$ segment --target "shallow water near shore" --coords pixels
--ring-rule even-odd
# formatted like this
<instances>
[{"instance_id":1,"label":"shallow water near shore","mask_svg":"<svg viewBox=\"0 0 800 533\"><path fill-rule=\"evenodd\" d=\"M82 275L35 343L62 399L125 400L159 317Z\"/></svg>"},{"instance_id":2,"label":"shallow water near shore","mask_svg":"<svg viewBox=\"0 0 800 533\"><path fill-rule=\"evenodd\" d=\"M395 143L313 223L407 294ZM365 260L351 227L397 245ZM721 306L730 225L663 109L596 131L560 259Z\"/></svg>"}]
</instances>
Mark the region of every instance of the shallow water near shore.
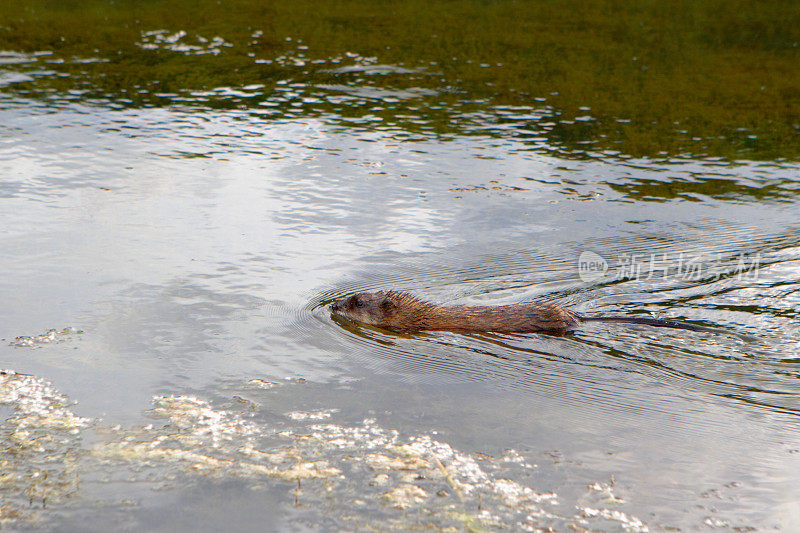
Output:
<instances>
[{"instance_id":1,"label":"shallow water near shore","mask_svg":"<svg viewBox=\"0 0 800 533\"><path fill-rule=\"evenodd\" d=\"M553 81L554 96L522 96L504 86L485 92L485 70L519 66L465 67L466 56L445 65L412 48L403 64L380 42L320 51L297 26L251 25L243 45L225 26L190 30L153 7L139 24L108 36L109 46L82 56L68 31L62 50L27 24L53 16L47 9L3 25L0 58L0 369L1 442L0 522L12 529L173 531L265 528L284 531L390 529L663 531L796 529L800 524L800 420L798 175L791 118L773 129L785 136L742 140L717 116L701 122L716 132L660 131L588 98L579 86ZM583 314L653 316L716 328L715 334L620 324L589 324L568 336L524 335L395 334L331 318L328 303L360 290L405 290L433 302L496 305L532 300L556 301ZM215 59L227 53L241 80L220 80ZM788 63L795 48L776 46L760 52ZM170 88L154 88L145 64ZM505 72L502 84L529 83ZM747 122L750 133L770 126Z\"/></svg>"}]
</instances>

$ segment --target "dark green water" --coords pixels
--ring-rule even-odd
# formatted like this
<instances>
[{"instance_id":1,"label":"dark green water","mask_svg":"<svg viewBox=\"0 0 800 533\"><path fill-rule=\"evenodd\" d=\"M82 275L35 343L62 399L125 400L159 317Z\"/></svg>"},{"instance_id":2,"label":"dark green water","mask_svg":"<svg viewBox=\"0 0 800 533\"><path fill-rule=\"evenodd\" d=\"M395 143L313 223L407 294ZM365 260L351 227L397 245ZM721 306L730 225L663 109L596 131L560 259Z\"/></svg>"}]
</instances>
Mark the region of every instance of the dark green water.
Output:
<instances>
[{"instance_id":1,"label":"dark green water","mask_svg":"<svg viewBox=\"0 0 800 533\"><path fill-rule=\"evenodd\" d=\"M664 531L797 529L800 525L800 367L797 314L800 274L798 11L784 3L651 3L645 8L614 2L323 3L205 2L9 2L0 5L0 273L0 415L0 523L13 530L342 530L387 529ZM502 304L535 299L555 300L582 313L631 314L685 320L719 329L715 334L615 324L590 325L568 336L398 335L332 320L326 304L349 293L398 288L440 303Z\"/></svg>"}]
</instances>

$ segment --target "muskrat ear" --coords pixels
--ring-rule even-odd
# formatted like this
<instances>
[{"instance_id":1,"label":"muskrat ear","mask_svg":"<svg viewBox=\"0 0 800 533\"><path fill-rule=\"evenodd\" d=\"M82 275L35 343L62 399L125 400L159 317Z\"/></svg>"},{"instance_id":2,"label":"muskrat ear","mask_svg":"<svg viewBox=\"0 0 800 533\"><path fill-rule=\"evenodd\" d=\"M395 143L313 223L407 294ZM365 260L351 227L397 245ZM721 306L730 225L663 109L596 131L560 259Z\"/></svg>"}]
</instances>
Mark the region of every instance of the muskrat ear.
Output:
<instances>
[{"instance_id":1,"label":"muskrat ear","mask_svg":"<svg viewBox=\"0 0 800 533\"><path fill-rule=\"evenodd\" d=\"M381 301L380 305L381 309L385 312L393 311L396 308L396 304L389 298L385 298Z\"/></svg>"}]
</instances>

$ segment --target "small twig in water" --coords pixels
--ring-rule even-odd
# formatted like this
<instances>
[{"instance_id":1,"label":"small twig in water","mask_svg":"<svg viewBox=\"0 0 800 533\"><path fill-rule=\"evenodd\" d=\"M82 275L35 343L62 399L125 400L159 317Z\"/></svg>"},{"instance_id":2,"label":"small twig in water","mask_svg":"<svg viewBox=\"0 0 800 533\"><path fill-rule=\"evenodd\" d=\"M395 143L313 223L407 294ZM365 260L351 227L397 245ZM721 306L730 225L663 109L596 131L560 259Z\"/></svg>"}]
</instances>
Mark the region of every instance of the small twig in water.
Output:
<instances>
[{"instance_id":1,"label":"small twig in water","mask_svg":"<svg viewBox=\"0 0 800 533\"><path fill-rule=\"evenodd\" d=\"M441 462L437 457L433 456L433 460L434 460L438 468L440 469L448 483L451 486L458 496L462 503L464 502L464 498L462 493L456 482L449 473Z\"/></svg>"}]
</instances>

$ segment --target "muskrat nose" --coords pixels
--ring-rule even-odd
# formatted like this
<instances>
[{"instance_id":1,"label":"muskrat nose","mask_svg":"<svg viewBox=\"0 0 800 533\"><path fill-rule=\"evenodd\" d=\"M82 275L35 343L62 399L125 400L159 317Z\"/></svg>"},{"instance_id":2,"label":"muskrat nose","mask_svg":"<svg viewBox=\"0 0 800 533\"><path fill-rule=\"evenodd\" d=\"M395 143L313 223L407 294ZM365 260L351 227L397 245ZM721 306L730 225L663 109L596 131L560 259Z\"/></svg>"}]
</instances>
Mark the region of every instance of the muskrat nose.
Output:
<instances>
[{"instance_id":1,"label":"muskrat nose","mask_svg":"<svg viewBox=\"0 0 800 533\"><path fill-rule=\"evenodd\" d=\"M338 311L339 309L339 303L337 302L333 302L330 306L331 310L334 311Z\"/></svg>"}]
</instances>

